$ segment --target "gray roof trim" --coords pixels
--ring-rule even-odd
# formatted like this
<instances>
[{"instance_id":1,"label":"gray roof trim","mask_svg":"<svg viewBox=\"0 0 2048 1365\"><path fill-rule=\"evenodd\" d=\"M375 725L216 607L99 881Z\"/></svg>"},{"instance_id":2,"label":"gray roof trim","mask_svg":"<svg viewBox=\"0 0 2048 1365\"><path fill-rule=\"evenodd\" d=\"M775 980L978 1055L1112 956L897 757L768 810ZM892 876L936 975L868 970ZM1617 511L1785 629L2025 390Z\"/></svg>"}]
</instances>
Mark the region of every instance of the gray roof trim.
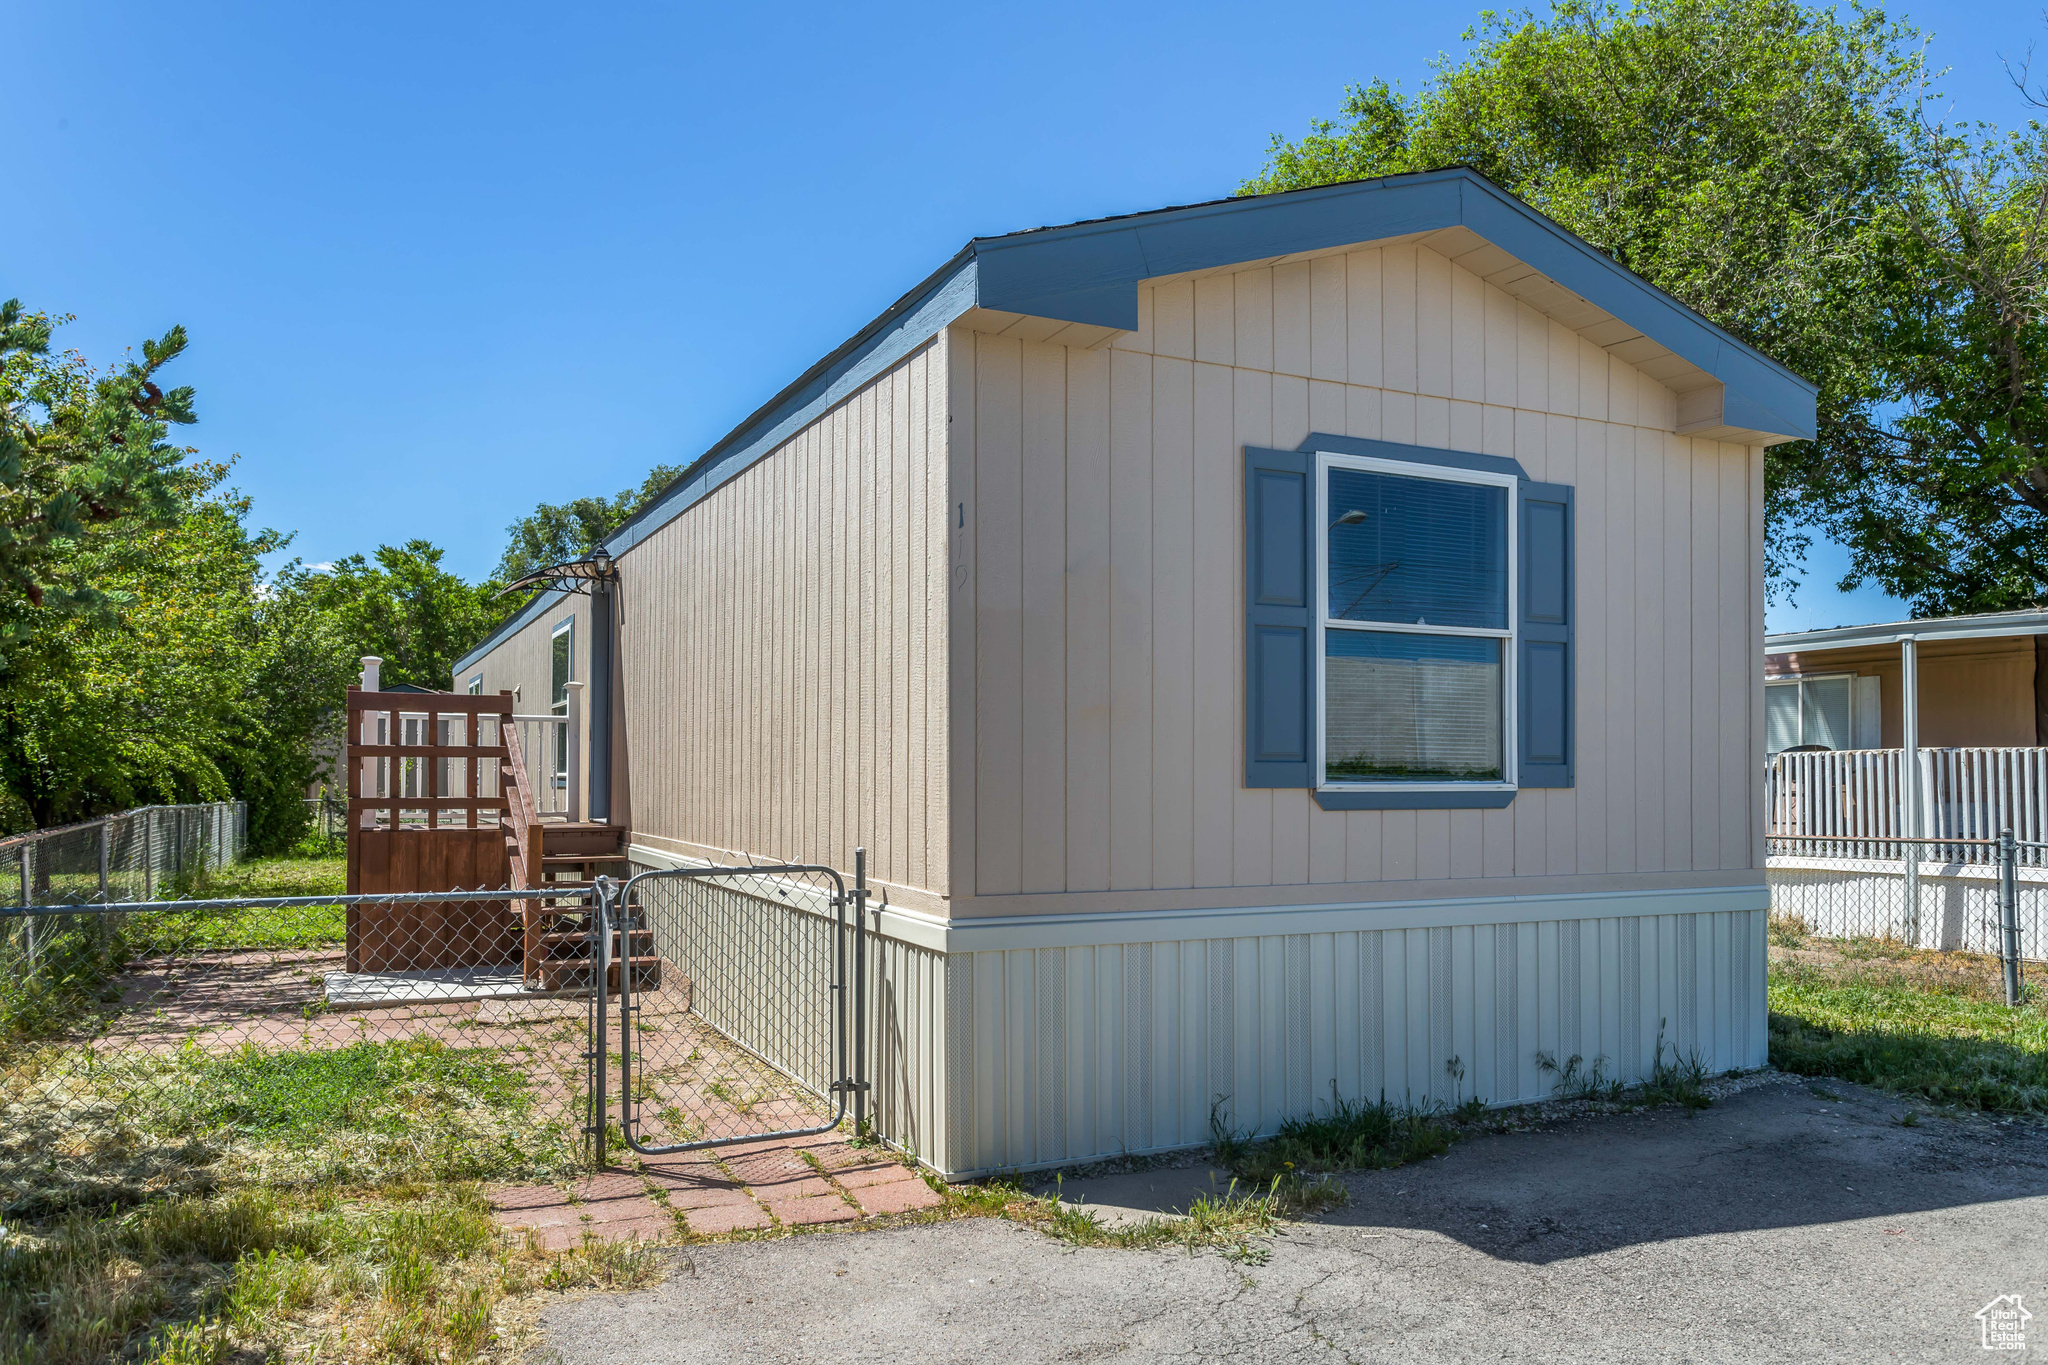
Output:
<instances>
[{"instance_id":1,"label":"gray roof trim","mask_svg":"<svg viewBox=\"0 0 2048 1365\"><path fill-rule=\"evenodd\" d=\"M1463 226L1722 381L1726 388L1725 423L1797 440L1816 435L1816 386L1747 345L1468 168L1458 168L1220 201L985 239L970 243L980 265L980 307L1132 331L1137 325L1137 283L1144 279Z\"/></svg>"},{"instance_id":2,"label":"gray roof trim","mask_svg":"<svg viewBox=\"0 0 2048 1365\"><path fill-rule=\"evenodd\" d=\"M972 240L944 265L729 432L604 542L615 559L915 350L976 306L1128 331L1137 326L1137 284L1151 278L1463 225L1723 382L1725 425L1796 439L1811 438L1816 431L1816 387L1743 343L1466 167L1455 168L1194 204ZM529 606L463 659L465 668L530 619Z\"/></svg>"},{"instance_id":3,"label":"gray roof trim","mask_svg":"<svg viewBox=\"0 0 2048 1365\"><path fill-rule=\"evenodd\" d=\"M693 463L653 501L615 531L604 544L615 560L724 482L762 458L847 397L924 345L974 304L976 265L970 249L962 251L931 277L763 406Z\"/></svg>"},{"instance_id":4,"label":"gray roof trim","mask_svg":"<svg viewBox=\"0 0 2048 1365\"><path fill-rule=\"evenodd\" d=\"M741 423L605 542L615 558L922 345L970 308L979 307L1129 331L1137 327L1137 285L1143 279L1463 225L1724 382L1726 424L1801 439L1815 435L1815 386L1743 343L1466 167L1211 202L974 239L942 267Z\"/></svg>"},{"instance_id":5,"label":"gray roof trim","mask_svg":"<svg viewBox=\"0 0 2048 1365\"><path fill-rule=\"evenodd\" d=\"M1841 649L1895 643L1905 638L1926 641L2048 635L2048 610L2029 610L1929 619L1766 635L1765 654L1772 655L1827 649Z\"/></svg>"},{"instance_id":6,"label":"gray roof trim","mask_svg":"<svg viewBox=\"0 0 2048 1365\"><path fill-rule=\"evenodd\" d=\"M563 589L542 593L496 628L480 643L458 661L453 670L454 675L466 672L484 659L501 643L547 612L553 605L575 594L572 590Z\"/></svg>"}]
</instances>

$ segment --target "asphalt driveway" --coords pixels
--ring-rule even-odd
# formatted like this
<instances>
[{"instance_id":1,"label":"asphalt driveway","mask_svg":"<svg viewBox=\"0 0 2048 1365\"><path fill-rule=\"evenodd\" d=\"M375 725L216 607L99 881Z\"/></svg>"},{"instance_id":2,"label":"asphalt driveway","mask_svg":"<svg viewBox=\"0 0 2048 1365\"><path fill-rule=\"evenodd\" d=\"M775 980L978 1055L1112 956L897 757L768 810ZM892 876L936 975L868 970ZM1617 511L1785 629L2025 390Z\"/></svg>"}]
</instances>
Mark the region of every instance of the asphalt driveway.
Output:
<instances>
[{"instance_id":1,"label":"asphalt driveway","mask_svg":"<svg viewBox=\"0 0 2048 1365\"><path fill-rule=\"evenodd\" d=\"M648 1291L562 1302L545 1313L543 1359L582 1362L1380 1361L1551 1360L1985 1360L1975 1313L1999 1295L2020 1294L2036 1318L2028 1346L2048 1351L2048 1128L2028 1122L1931 1118L1903 1127L1899 1100L1854 1086L1775 1079L1725 1098L1695 1117L1675 1109L1572 1120L1546 1130L1484 1137L1418 1166L1350 1177L1351 1204L1279 1237L1266 1264L1238 1266L1213 1253L1076 1250L1016 1225L990 1220L687 1249L667 1283ZM1096 1182L1091 1204L1167 1203L1204 1171Z\"/></svg>"}]
</instances>

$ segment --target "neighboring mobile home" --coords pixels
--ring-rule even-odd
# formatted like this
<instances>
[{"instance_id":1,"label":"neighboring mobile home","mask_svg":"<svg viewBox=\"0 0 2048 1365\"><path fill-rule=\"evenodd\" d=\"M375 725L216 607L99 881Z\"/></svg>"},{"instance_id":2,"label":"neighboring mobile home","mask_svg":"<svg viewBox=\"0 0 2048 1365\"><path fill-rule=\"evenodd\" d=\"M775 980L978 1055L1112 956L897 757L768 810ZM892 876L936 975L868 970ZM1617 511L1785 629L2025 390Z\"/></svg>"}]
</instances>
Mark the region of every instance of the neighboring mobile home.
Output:
<instances>
[{"instance_id":1,"label":"neighboring mobile home","mask_svg":"<svg viewBox=\"0 0 2048 1365\"><path fill-rule=\"evenodd\" d=\"M1769 752L1814 745L1836 750L1898 748L1906 743L1907 681L1912 680L1918 744L1935 748L2048 746L2048 611L2025 610L1775 634L1765 638L1766 742Z\"/></svg>"},{"instance_id":2,"label":"neighboring mobile home","mask_svg":"<svg viewBox=\"0 0 2048 1365\"><path fill-rule=\"evenodd\" d=\"M720 442L606 545L615 585L540 597L458 665L455 691L517 689L531 710L572 680L590 682L589 814L626 826L635 864L799 860L846 866L865 844L878 896L876 1104L883 1132L952 1174L1202 1143L1213 1109L1239 1128L1263 1128L1339 1096L1508 1102L1546 1094L1550 1057L1636 1078L1675 1050L1719 1070L1764 1062L1762 449L1814 433L1814 390L1468 170L1451 170L1172 209L976 240Z\"/></svg>"},{"instance_id":3,"label":"neighboring mobile home","mask_svg":"<svg viewBox=\"0 0 2048 1365\"><path fill-rule=\"evenodd\" d=\"M1774 909L1830 935L1887 935L1932 947L1999 952L1998 873L1995 853L1983 844L2008 829L2028 844L2048 840L2048 611L2024 610L1770 635L1765 643L1768 862ZM2048 958L2048 859L2028 848L2020 852L2016 885L2023 957ZM1894 842L1900 834L1945 842L1920 848L1920 862L1908 868L1912 847Z\"/></svg>"}]
</instances>

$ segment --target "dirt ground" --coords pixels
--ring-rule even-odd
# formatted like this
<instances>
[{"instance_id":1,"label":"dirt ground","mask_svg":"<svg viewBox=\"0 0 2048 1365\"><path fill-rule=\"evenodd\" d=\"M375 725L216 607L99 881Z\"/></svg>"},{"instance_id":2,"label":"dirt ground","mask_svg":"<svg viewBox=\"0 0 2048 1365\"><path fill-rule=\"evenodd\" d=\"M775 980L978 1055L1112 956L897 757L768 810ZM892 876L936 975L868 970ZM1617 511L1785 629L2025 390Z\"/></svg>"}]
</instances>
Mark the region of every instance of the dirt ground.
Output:
<instances>
[{"instance_id":1,"label":"dirt ground","mask_svg":"<svg viewBox=\"0 0 2048 1365\"><path fill-rule=\"evenodd\" d=\"M1478 1138L1417 1166L1345 1177L1350 1203L1277 1238L1264 1265L1203 1253L1078 1250L1011 1223L981 1219L874 1232L695 1247L676 1253L669 1281L653 1290L560 1303L545 1314L539 1362L1006 1362L1028 1360L1239 1361L1982 1360L1977 1312L1999 1296L2017 1294L2037 1313L2038 1350L2048 1339L2048 1127L2027 1121L1925 1116L1907 1127L1899 1100L1850 1085L1772 1076L1693 1115L1675 1108L1566 1119L1545 1128ZM1089 1203L1170 1207L1208 1178L1195 1167L1177 1184L1157 1171L1091 1182Z\"/></svg>"}]
</instances>

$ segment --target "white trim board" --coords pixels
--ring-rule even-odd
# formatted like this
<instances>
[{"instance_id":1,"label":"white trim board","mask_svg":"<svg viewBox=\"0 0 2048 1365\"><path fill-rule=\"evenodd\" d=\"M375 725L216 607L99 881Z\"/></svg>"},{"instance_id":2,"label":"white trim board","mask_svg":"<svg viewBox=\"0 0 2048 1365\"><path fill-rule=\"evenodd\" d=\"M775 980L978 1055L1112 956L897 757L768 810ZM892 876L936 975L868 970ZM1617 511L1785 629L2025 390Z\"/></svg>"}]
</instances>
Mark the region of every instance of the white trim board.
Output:
<instances>
[{"instance_id":1,"label":"white trim board","mask_svg":"<svg viewBox=\"0 0 2048 1365\"><path fill-rule=\"evenodd\" d=\"M871 904L871 932L926 950L952 954L1031 948L1078 947L1276 935L1765 910L1769 908L1769 890L1761 880L1753 886L1662 889L1569 894L1410 899L1303 906L1233 907L1208 910L991 917L950 921L913 911ZM631 860L656 867L708 866L713 864L634 844L627 851Z\"/></svg>"}]
</instances>

